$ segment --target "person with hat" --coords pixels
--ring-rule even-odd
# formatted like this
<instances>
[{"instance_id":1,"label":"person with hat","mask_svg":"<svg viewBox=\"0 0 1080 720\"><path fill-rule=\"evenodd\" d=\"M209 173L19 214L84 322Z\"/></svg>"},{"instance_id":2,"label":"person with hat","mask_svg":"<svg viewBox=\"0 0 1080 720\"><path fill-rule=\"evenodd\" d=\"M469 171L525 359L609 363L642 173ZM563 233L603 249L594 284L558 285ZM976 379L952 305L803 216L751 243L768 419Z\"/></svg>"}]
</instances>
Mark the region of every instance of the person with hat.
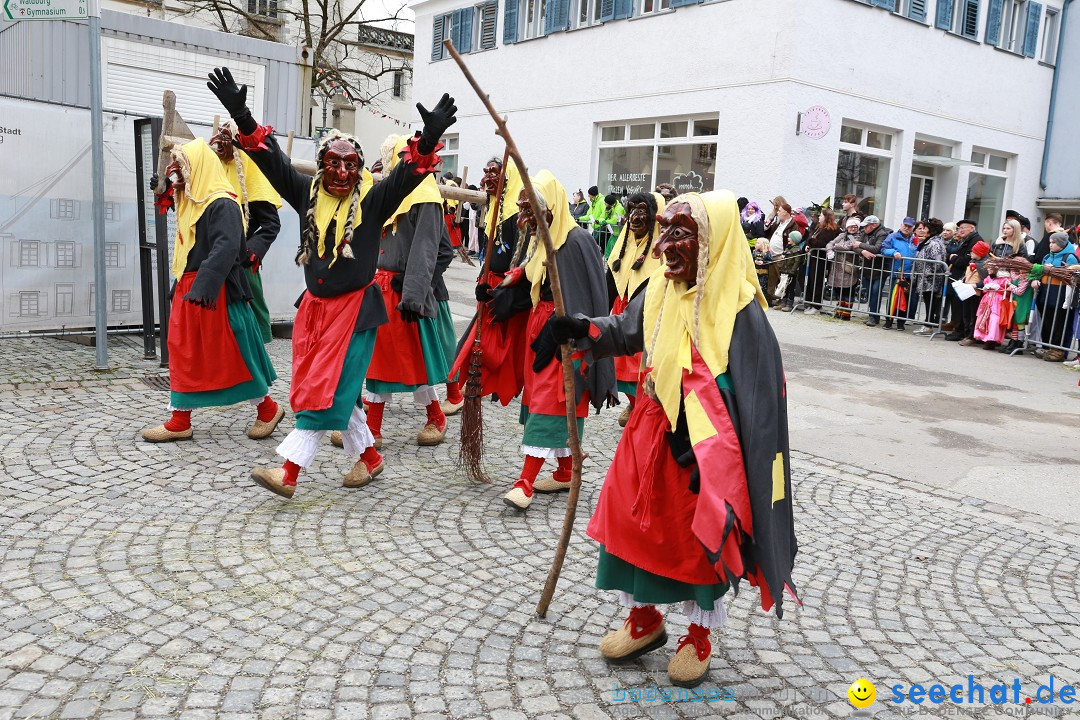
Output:
<instances>
[{"instance_id":1,"label":"person with hat","mask_svg":"<svg viewBox=\"0 0 1080 720\"><path fill-rule=\"evenodd\" d=\"M890 234L883 243L881 253L891 271L889 289L886 295L892 299L898 283L909 283L913 262L907 258L915 258L917 241L914 235L916 222L914 218L909 216L904 218L900 229ZM893 328L893 315L896 315L897 330L903 331L905 327L906 309L902 311L898 308L888 307L883 327L887 330Z\"/></svg>"},{"instance_id":2,"label":"person with hat","mask_svg":"<svg viewBox=\"0 0 1080 720\"><path fill-rule=\"evenodd\" d=\"M829 285L833 290L837 304L834 316L840 320L850 321L854 287L858 277L857 252L861 243L860 220L854 216L849 216L845 223L845 231L831 240L826 245L826 257L830 262L828 275Z\"/></svg>"},{"instance_id":3,"label":"person with hat","mask_svg":"<svg viewBox=\"0 0 1080 720\"><path fill-rule=\"evenodd\" d=\"M976 318L982 290L982 284L988 274L986 264L990 250L990 245L981 239L972 246L968 267L964 270L963 283L972 286L976 289L976 294L962 301L961 314L965 331L965 337L958 342L959 346L981 345L983 341L975 338Z\"/></svg>"},{"instance_id":4,"label":"person with hat","mask_svg":"<svg viewBox=\"0 0 1080 720\"><path fill-rule=\"evenodd\" d=\"M1066 267L1080 264L1077 258L1077 247L1070 242L1068 234L1063 231L1052 233L1050 240L1050 252L1043 257L1040 264L1033 266L1031 274L1042 276L1031 285L1037 290L1036 302L1042 317L1041 338L1044 344L1056 346L1045 350L1043 359L1050 362L1062 362L1067 354L1061 348L1070 348L1073 338L1073 320L1076 309L1075 300L1068 292L1068 283L1044 273L1044 267Z\"/></svg>"},{"instance_id":5,"label":"person with hat","mask_svg":"<svg viewBox=\"0 0 1080 720\"><path fill-rule=\"evenodd\" d=\"M877 215L869 215L862 221L860 238L857 247L863 259L862 267L861 294L868 305L869 317L865 324L871 327L877 326L879 322L878 310L880 303L883 276L890 263L881 253L885 241L892 233L891 229L883 226Z\"/></svg>"},{"instance_id":6,"label":"person with hat","mask_svg":"<svg viewBox=\"0 0 1080 720\"><path fill-rule=\"evenodd\" d=\"M955 282L963 279L967 273L973 247L979 242L983 242L977 230L977 225L974 220L966 218L956 222L955 243L948 248L949 254L947 260L950 270L950 281ZM972 324L968 324L964 311L964 302L956 294L950 283L947 287L947 297L953 329L945 338L950 341L961 341L973 335L973 315L971 316Z\"/></svg>"}]
</instances>

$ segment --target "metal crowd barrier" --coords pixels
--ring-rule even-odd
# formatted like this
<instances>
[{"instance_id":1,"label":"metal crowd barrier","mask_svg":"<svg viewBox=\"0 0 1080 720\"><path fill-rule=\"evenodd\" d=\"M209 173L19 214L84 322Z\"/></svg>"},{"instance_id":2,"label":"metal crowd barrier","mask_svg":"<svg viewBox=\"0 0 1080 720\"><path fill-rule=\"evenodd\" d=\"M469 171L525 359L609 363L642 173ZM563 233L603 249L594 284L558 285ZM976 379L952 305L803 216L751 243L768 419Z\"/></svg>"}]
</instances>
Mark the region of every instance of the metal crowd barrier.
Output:
<instances>
[{"instance_id":1,"label":"metal crowd barrier","mask_svg":"<svg viewBox=\"0 0 1080 720\"><path fill-rule=\"evenodd\" d=\"M948 266L945 262L918 258L895 259L877 256L872 260L864 258L860 251L828 251L824 249L810 249L803 273L801 299L795 309L812 307L839 317L865 316L876 325L896 327L914 325L928 330L915 333L933 338L944 333L942 326L945 313L945 295L950 283ZM927 278L932 289L940 281L942 289L916 293L916 280L921 277Z\"/></svg>"},{"instance_id":2,"label":"metal crowd barrier","mask_svg":"<svg viewBox=\"0 0 1080 720\"><path fill-rule=\"evenodd\" d=\"M1026 327L1023 346L1009 354L1030 350L1034 353L1036 349L1043 353L1057 351L1064 353L1064 359L1069 359L1069 355L1076 350L1077 336L1080 332L1080 315L1078 311L1080 288L1070 285L1064 281L1044 275L1036 292Z\"/></svg>"}]
</instances>

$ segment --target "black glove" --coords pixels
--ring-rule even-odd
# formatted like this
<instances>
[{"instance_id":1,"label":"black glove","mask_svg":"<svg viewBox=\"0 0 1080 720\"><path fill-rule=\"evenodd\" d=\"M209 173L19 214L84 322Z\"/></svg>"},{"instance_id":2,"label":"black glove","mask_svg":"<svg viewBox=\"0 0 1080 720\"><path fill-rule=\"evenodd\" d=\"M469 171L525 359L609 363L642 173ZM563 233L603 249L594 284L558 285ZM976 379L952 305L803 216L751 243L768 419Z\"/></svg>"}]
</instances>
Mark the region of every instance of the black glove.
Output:
<instances>
[{"instance_id":1,"label":"black glove","mask_svg":"<svg viewBox=\"0 0 1080 720\"><path fill-rule=\"evenodd\" d=\"M689 488L691 492L698 494L700 485L700 473L689 435L685 413L681 411L677 426L674 431L666 433L666 437L672 456L680 467L692 467Z\"/></svg>"},{"instance_id":2,"label":"black glove","mask_svg":"<svg viewBox=\"0 0 1080 720\"><path fill-rule=\"evenodd\" d=\"M398 304L397 309L399 312L401 317L404 322L413 323L417 322L420 317L419 313L406 307L403 302Z\"/></svg>"},{"instance_id":3,"label":"black glove","mask_svg":"<svg viewBox=\"0 0 1080 720\"><path fill-rule=\"evenodd\" d=\"M152 194L156 194L157 186L160 178L158 173L154 172L151 176L149 183L149 189Z\"/></svg>"},{"instance_id":4,"label":"black glove","mask_svg":"<svg viewBox=\"0 0 1080 720\"><path fill-rule=\"evenodd\" d=\"M475 298L478 303L485 303L492 299L491 286L485 283L481 283L476 286L475 293Z\"/></svg>"},{"instance_id":5,"label":"black glove","mask_svg":"<svg viewBox=\"0 0 1080 720\"><path fill-rule=\"evenodd\" d=\"M453 99L446 92L432 111L427 110L421 103L417 103L416 107L424 123L423 131L417 146L418 152L422 155L427 155L433 152L441 137L446 130L456 122L456 107Z\"/></svg>"},{"instance_id":6,"label":"black glove","mask_svg":"<svg viewBox=\"0 0 1080 720\"><path fill-rule=\"evenodd\" d=\"M555 340L559 345L564 344L571 339L579 339L587 336L590 325L589 321L573 317L566 315L561 317L557 316L553 316L549 323Z\"/></svg>"},{"instance_id":7,"label":"black glove","mask_svg":"<svg viewBox=\"0 0 1080 720\"><path fill-rule=\"evenodd\" d=\"M236 83L227 67L216 68L208 76L207 86L215 95L229 114L237 123L238 130L241 134L248 135L254 132L258 127L246 104L246 97L247 89L246 85L240 86Z\"/></svg>"},{"instance_id":8,"label":"black glove","mask_svg":"<svg viewBox=\"0 0 1080 720\"><path fill-rule=\"evenodd\" d=\"M518 310L514 306L514 288L495 288L490 291L491 301L489 307L492 317L495 322L505 322L517 314Z\"/></svg>"},{"instance_id":9,"label":"black glove","mask_svg":"<svg viewBox=\"0 0 1080 720\"><path fill-rule=\"evenodd\" d=\"M554 358L558 357L561 363L561 355L559 351L559 345L556 341L552 331L552 322L554 315L545 325L536 339L530 346L535 353L535 358L532 367L533 372L539 372L549 365Z\"/></svg>"}]
</instances>

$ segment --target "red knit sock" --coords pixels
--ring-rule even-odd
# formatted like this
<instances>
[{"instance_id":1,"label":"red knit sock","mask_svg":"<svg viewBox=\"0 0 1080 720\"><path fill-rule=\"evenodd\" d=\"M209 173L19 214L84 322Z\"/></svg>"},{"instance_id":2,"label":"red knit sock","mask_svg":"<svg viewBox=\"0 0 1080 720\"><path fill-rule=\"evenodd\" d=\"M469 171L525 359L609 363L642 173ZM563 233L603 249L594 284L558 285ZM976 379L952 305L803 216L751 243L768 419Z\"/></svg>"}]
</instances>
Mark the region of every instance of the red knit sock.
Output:
<instances>
[{"instance_id":1,"label":"red knit sock","mask_svg":"<svg viewBox=\"0 0 1080 720\"><path fill-rule=\"evenodd\" d=\"M171 417L163 426L171 432L181 432L191 428L190 418L191 414L191 410L173 410Z\"/></svg>"},{"instance_id":2,"label":"red knit sock","mask_svg":"<svg viewBox=\"0 0 1080 720\"><path fill-rule=\"evenodd\" d=\"M381 437L381 428L385 406L385 402L373 402L369 404L367 412L367 423L369 428L375 437Z\"/></svg>"},{"instance_id":3,"label":"red knit sock","mask_svg":"<svg viewBox=\"0 0 1080 720\"><path fill-rule=\"evenodd\" d=\"M448 381L446 385L447 389L446 398L447 403L456 404L463 402L463 396L461 390L461 383L458 381Z\"/></svg>"},{"instance_id":4,"label":"red knit sock","mask_svg":"<svg viewBox=\"0 0 1080 720\"><path fill-rule=\"evenodd\" d=\"M427 423L436 425L440 432L446 429L446 418L443 412L439 400L434 400L427 407Z\"/></svg>"},{"instance_id":5,"label":"red knit sock","mask_svg":"<svg viewBox=\"0 0 1080 720\"><path fill-rule=\"evenodd\" d=\"M373 445L365 450L361 456L369 472L373 471L376 468L382 463L383 458Z\"/></svg>"},{"instance_id":6,"label":"red knit sock","mask_svg":"<svg viewBox=\"0 0 1080 720\"><path fill-rule=\"evenodd\" d=\"M273 421L278 411L278 404L267 394L262 401L257 407L257 416L260 421L269 423Z\"/></svg>"},{"instance_id":7,"label":"red knit sock","mask_svg":"<svg viewBox=\"0 0 1080 720\"><path fill-rule=\"evenodd\" d=\"M522 471L519 479L515 482L514 487L520 487L528 497L532 497L533 493L533 484L537 476L544 464L544 458L526 455Z\"/></svg>"},{"instance_id":8,"label":"red knit sock","mask_svg":"<svg viewBox=\"0 0 1080 720\"><path fill-rule=\"evenodd\" d=\"M282 481L283 485L294 486L297 484L297 480L301 467L290 461L286 460L282 467L285 471L285 476Z\"/></svg>"},{"instance_id":9,"label":"red knit sock","mask_svg":"<svg viewBox=\"0 0 1080 720\"><path fill-rule=\"evenodd\" d=\"M569 456L557 458L558 468L553 475L554 479L559 482L570 482L572 475L572 457Z\"/></svg>"}]
</instances>

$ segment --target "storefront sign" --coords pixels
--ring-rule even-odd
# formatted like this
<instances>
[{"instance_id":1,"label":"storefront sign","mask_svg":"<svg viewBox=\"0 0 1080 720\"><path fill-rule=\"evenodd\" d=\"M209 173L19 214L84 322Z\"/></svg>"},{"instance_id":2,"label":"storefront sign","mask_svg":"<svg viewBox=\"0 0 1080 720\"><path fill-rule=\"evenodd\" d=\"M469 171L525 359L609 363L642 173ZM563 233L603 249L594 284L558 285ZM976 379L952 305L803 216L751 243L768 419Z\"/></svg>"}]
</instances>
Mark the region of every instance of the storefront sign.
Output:
<instances>
[{"instance_id":1,"label":"storefront sign","mask_svg":"<svg viewBox=\"0 0 1080 720\"><path fill-rule=\"evenodd\" d=\"M680 174L674 176L672 183L678 193L691 192L704 192L703 177L694 171Z\"/></svg>"},{"instance_id":2,"label":"storefront sign","mask_svg":"<svg viewBox=\"0 0 1080 720\"><path fill-rule=\"evenodd\" d=\"M831 118L829 112L825 107L818 105L810 108L804 112L801 116L800 130L802 134L812 139L818 139L826 135L831 128Z\"/></svg>"}]
</instances>

